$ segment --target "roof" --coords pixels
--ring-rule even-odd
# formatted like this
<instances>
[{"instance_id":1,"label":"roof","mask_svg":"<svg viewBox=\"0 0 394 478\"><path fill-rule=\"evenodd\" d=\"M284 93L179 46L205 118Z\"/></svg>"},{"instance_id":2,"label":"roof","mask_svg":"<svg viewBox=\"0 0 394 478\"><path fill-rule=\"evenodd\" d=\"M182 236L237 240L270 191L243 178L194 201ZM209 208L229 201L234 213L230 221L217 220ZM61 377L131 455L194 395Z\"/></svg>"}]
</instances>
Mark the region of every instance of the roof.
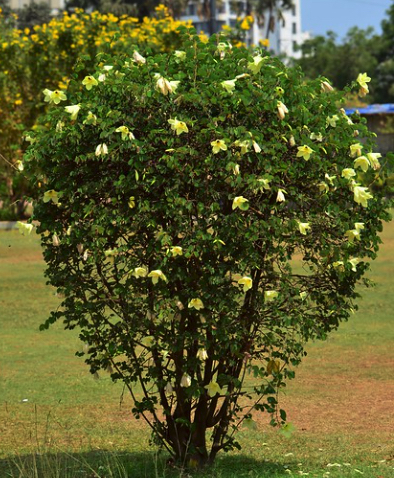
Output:
<instances>
[{"instance_id":1,"label":"roof","mask_svg":"<svg viewBox=\"0 0 394 478\"><path fill-rule=\"evenodd\" d=\"M375 104L369 105L365 107L355 108L349 108L345 109L347 115L351 115L357 111L362 115L388 114L394 114L394 103L391 103L387 104Z\"/></svg>"}]
</instances>

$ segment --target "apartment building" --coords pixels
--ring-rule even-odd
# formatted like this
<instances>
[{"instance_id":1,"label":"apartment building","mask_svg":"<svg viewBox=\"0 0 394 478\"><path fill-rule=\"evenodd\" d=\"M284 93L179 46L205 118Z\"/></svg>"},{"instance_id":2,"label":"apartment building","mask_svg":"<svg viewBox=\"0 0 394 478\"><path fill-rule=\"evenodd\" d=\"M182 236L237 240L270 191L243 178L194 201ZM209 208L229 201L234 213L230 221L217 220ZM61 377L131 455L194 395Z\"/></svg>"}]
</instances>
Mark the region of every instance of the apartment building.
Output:
<instances>
[{"instance_id":1,"label":"apartment building","mask_svg":"<svg viewBox=\"0 0 394 478\"><path fill-rule=\"evenodd\" d=\"M301 23L301 0L293 0L293 8L289 10L283 10L280 19L277 11L275 14L275 27L273 32L268 30L268 12L264 12L266 20L265 25L259 25L255 21L251 29L247 34L246 40L249 44L258 45L260 40L267 39L268 32L269 48L275 55L284 54L289 57L298 58L301 56L301 52L297 50L297 46L302 44L309 36L306 32L302 32ZM237 20L237 14L231 9L230 0L216 0L216 26L219 31L223 25L234 26ZM181 20L191 20L195 26L197 30L202 30L209 33L209 22L200 15L199 0L191 0Z\"/></svg>"},{"instance_id":2,"label":"apartment building","mask_svg":"<svg viewBox=\"0 0 394 478\"><path fill-rule=\"evenodd\" d=\"M49 5L55 15L58 11L64 10L65 6L65 1L63 0L43 0ZM28 5L30 2L30 0L9 0L9 4L10 8L15 9L19 9L23 7L24 5ZM35 3L40 3L41 0L34 0L37 2Z\"/></svg>"}]
</instances>

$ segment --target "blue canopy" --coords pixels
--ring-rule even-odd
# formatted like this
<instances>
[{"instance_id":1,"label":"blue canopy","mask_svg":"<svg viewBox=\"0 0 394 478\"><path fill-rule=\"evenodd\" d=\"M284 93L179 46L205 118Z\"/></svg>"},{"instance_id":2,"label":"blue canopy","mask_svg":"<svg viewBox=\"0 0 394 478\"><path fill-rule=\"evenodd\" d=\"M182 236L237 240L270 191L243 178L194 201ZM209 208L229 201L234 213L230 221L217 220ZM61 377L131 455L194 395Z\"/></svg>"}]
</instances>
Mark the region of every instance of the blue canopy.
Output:
<instances>
[{"instance_id":1,"label":"blue canopy","mask_svg":"<svg viewBox=\"0 0 394 478\"><path fill-rule=\"evenodd\" d=\"M365 107L353 108L349 108L345 109L347 115L350 115L357 111L362 115L386 114L394 114L394 104L392 103L390 104L375 104L369 105Z\"/></svg>"}]
</instances>

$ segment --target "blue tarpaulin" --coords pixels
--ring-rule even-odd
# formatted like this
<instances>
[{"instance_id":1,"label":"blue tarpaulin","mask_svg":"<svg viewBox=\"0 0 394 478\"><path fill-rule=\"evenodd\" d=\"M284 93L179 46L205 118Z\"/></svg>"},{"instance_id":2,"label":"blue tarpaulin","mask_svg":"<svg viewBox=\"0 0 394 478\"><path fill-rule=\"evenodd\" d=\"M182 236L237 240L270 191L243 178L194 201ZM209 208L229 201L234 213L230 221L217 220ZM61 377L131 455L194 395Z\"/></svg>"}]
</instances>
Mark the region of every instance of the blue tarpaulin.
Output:
<instances>
[{"instance_id":1,"label":"blue tarpaulin","mask_svg":"<svg viewBox=\"0 0 394 478\"><path fill-rule=\"evenodd\" d=\"M386 114L394 114L394 104L390 103L392 104L374 104L366 106L367 107L351 108L345 109L347 115L350 115L357 111L362 115Z\"/></svg>"}]
</instances>

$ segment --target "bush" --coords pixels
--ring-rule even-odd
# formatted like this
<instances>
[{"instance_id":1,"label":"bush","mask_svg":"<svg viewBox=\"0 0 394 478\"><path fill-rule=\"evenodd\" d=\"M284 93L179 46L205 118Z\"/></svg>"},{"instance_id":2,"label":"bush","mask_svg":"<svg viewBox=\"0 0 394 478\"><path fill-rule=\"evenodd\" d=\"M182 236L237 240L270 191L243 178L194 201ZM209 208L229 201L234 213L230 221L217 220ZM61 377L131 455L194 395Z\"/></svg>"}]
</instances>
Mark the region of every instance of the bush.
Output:
<instances>
[{"instance_id":1,"label":"bush","mask_svg":"<svg viewBox=\"0 0 394 478\"><path fill-rule=\"evenodd\" d=\"M304 346L309 339L323 339L355 310L356 287L378 250L381 221L388 218L383 201L353 179L360 165L379 166L366 125L355 126L339 108L344 94L332 91L324 77L307 83L299 69L288 69L278 60L240 48L229 49L219 36L206 43L185 30L182 51L143 56L131 51L124 57L99 55L97 69L81 81L77 72L70 83L66 101L52 107L45 119L46 128L32 134L32 144L24 161L37 195L34 212L43 246L48 282L65 296L61 308L53 312L43 328L61 319L67 328L78 328L86 346L83 354L93 373L100 369L109 370L113 379L123 381L134 400L133 414L146 419L156 437L176 459L191 466L212 462L219 451L238 446L234 434L240 424L253 426L252 413L266 412L286 434L291 428L277 402L277 393L294 375L294 369L305 355ZM244 383L250 373L254 382Z\"/></svg>"}]
</instances>

